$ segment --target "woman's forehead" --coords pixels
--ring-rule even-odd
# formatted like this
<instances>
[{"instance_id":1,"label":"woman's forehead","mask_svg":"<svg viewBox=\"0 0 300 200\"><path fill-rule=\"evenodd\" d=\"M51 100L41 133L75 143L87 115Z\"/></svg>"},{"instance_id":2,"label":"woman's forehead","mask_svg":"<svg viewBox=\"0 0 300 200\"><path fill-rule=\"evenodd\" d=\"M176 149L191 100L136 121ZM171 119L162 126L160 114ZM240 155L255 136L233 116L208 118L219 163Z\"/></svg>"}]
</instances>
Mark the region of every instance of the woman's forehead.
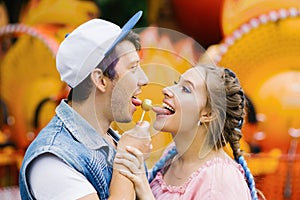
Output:
<instances>
[{"instance_id":1,"label":"woman's forehead","mask_svg":"<svg viewBox=\"0 0 300 200\"><path fill-rule=\"evenodd\" d=\"M191 81L189 82L193 82L196 85L203 85L203 84L205 80L205 70L201 68L194 68L196 67L192 68L188 70L184 73L182 74L182 78Z\"/></svg>"}]
</instances>

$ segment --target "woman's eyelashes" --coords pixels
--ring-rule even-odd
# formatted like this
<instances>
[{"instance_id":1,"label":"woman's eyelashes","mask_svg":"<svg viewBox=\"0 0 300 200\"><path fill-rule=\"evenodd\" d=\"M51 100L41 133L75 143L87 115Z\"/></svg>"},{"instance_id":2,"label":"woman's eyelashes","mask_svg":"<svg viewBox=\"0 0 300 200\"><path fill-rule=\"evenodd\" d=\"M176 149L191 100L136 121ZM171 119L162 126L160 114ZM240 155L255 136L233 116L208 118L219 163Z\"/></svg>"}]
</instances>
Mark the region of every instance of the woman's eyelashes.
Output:
<instances>
[{"instance_id":1,"label":"woman's eyelashes","mask_svg":"<svg viewBox=\"0 0 300 200\"><path fill-rule=\"evenodd\" d=\"M182 91L186 93L191 93L191 90L187 87L186 86L182 86Z\"/></svg>"},{"instance_id":2,"label":"woman's eyelashes","mask_svg":"<svg viewBox=\"0 0 300 200\"><path fill-rule=\"evenodd\" d=\"M191 93L191 92L190 88L184 85L179 85L181 88L183 92L187 93ZM178 82L176 81L173 82L175 83L173 84L178 85Z\"/></svg>"}]
</instances>

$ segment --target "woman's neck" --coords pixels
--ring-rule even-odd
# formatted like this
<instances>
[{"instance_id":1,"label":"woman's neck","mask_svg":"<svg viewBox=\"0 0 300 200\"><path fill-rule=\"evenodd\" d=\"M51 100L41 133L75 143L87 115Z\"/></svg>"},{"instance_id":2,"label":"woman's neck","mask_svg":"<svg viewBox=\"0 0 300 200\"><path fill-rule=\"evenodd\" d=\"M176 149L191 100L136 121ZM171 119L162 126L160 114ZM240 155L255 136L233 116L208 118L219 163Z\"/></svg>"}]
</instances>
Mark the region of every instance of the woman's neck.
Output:
<instances>
[{"instance_id":1,"label":"woman's neck","mask_svg":"<svg viewBox=\"0 0 300 200\"><path fill-rule=\"evenodd\" d=\"M206 131L200 128L195 129L197 130L190 130L189 132L185 132L177 133L175 138L174 139L174 140L178 154L178 158L179 157L185 162L192 162L196 159L197 160L201 157L206 154L212 150L206 143L207 138L205 137L207 136Z\"/></svg>"}]
</instances>

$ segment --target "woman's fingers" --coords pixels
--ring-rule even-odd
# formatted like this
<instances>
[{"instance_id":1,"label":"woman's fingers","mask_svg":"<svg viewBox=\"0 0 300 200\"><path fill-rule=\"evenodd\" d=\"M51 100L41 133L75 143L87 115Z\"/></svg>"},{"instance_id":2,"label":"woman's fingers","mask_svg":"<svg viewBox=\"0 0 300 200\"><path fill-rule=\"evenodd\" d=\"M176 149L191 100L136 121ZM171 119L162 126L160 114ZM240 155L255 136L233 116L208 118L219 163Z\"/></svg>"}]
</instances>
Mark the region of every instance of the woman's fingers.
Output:
<instances>
[{"instance_id":1,"label":"woman's fingers","mask_svg":"<svg viewBox=\"0 0 300 200\"><path fill-rule=\"evenodd\" d=\"M127 160L135 165L139 168L142 163L140 162L140 158L139 158L136 156L128 152L122 150L122 151L119 150L116 155L115 158L116 160L116 158L119 159L123 159Z\"/></svg>"},{"instance_id":2,"label":"woman's fingers","mask_svg":"<svg viewBox=\"0 0 300 200\"><path fill-rule=\"evenodd\" d=\"M121 172L119 173L123 175L132 181L134 183L136 183L136 176L128 171L122 170L118 171Z\"/></svg>"},{"instance_id":3,"label":"woman's fingers","mask_svg":"<svg viewBox=\"0 0 300 200\"><path fill-rule=\"evenodd\" d=\"M136 174L143 173L143 172L140 167L136 165L130 161L123 158L115 158L115 162L116 164L121 165L125 167L132 173Z\"/></svg>"},{"instance_id":4,"label":"woman's fingers","mask_svg":"<svg viewBox=\"0 0 300 200\"><path fill-rule=\"evenodd\" d=\"M126 146L126 150L130 153L134 155L137 159L140 165L140 167L143 167L144 162L144 158L143 153L136 148L130 146Z\"/></svg>"}]
</instances>

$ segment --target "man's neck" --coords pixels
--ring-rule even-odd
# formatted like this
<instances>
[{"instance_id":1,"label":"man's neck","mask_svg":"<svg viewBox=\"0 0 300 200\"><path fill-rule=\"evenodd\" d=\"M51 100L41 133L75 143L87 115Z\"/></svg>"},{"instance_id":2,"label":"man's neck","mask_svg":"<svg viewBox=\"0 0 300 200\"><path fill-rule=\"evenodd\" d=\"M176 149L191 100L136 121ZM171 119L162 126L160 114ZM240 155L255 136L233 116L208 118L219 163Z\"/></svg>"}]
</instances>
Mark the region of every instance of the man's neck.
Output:
<instances>
[{"instance_id":1,"label":"man's neck","mask_svg":"<svg viewBox=\"0 0 300 200\"><path fill-rule=\"evenodd\" d=\"M94 103L90 102L87 99L86 101L79 103L69 103L69 105L85 119L100 135L104 137L107 135L106 132L108 129L111 123L102 113L104 113L100 111L96 112L96 107L95 109Z\"/></svg>"}]
</instances>

